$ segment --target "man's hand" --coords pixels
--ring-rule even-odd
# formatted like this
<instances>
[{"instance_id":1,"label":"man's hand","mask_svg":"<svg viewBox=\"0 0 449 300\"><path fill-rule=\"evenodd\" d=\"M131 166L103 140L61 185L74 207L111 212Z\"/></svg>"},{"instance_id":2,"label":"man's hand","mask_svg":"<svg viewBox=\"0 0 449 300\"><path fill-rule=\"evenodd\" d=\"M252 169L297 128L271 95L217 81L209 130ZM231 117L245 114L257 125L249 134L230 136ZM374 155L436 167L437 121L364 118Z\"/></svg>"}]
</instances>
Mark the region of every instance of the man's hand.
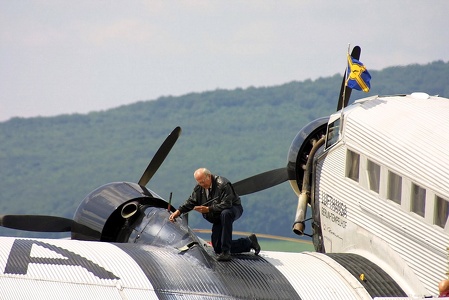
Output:
<instances>
[{"instance_id":1,"label":"man's hand","mask_svg":"<svg viewBox=\"0 0 449 300\"><path fill-rule=\"evenodd\" d=\"M203 214L206 213L210 212L209 211L209 207L205 206L196 206L193 208L196 212L197 211Z\"/></svg>"},{"instance_id":2,"label":"man's hand","mask_svg":"<svg viewBox=\"0 0 449 300\"><path fill-rule=\"evenodd\" d=\"M176 211L172 213L169 217L169 221L174 222L176 221L176 218L180 216L181 212L178 210L176 210Z\"/></svg>"}]
</instances>

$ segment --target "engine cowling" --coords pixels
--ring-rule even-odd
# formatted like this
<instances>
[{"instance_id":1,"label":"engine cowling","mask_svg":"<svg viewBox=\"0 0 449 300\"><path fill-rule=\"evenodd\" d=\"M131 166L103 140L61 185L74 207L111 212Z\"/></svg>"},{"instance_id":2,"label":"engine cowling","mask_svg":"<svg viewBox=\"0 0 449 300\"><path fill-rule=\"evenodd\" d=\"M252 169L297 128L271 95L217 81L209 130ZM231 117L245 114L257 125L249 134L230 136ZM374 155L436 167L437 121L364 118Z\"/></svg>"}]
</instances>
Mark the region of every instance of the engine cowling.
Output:
<instances>
[{"instance_id":1,"label":"engine cowling","mask_svg":"<svg viewBox=\"0 0 449 300\"><path fill-rule=\"evenodd\" d=\"M144 205L148 205L158 207L167 207L166 202L153 192L135 183L123 182L115 182L101 186L87 195L81 203L74 215L74 223L71 235L72 239L117 242L124 242L123 233L125 222L129 223L138 218L140 213L139 206Z\"/></svg>"}]
</instances>

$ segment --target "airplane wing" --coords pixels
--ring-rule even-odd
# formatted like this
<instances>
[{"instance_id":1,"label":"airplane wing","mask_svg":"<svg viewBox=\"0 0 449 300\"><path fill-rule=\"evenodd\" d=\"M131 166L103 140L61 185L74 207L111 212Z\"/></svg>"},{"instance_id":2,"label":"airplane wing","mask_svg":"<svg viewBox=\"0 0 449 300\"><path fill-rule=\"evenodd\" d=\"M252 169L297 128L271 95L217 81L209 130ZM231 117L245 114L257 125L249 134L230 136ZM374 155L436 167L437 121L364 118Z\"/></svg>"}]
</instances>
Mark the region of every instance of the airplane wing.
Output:
<instances>
[{"instance_id":1,"label":"airplane wing","mask_svg":"<svg viewBox=\"0 0 449 300\"><path fill-rule=\"evenodd\" d=\"M9 299L120 299L371 299L377 296L406 296L400 288L385 272L360 256L335 256L312 252L295 253L269 252L262 251L258 257L253 254L239 254L234 256L231 262L216 262L211 248L204 245L193 245L186 251L173 248L163 248L145 244L113 243L86 241L46 239L27 239L7 237L0 237L0 286L2 298ZM364 274L364 280L360 280L360 274Z\"/></svg>"}]
</instances>

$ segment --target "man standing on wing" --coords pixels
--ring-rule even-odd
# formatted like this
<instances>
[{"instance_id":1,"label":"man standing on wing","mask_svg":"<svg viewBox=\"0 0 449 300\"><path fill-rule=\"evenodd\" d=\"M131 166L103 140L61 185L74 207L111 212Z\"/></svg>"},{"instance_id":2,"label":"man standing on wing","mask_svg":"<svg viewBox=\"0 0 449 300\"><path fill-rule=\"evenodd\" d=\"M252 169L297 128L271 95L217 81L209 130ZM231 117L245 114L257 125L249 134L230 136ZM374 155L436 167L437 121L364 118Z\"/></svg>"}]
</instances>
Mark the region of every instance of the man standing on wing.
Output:
<instances>
[{"instance_id":1,"label":"man standing on wing","mask_svg":"<svg viewBox=\"0 0 449 300\"><path fill-rule=\"evenodd\" d=\"M200 168L194 172L194 177L197 182L190 197L174 212L170 215L169 220L173 222L182 213L186 213L192 210L202 213L204 218L213 224L211 239L212 245L219 261L227 261L231 260L231 253L235 253L250 252L251 248L255 250L255 254L258 255L260 251L260 247L255 234L251 234L249 237L232 240L233 222L239 218L243 212L240 197L235 193L231 183L225 177L213 175L207 168Z\"/></svg>"}]
</instances>

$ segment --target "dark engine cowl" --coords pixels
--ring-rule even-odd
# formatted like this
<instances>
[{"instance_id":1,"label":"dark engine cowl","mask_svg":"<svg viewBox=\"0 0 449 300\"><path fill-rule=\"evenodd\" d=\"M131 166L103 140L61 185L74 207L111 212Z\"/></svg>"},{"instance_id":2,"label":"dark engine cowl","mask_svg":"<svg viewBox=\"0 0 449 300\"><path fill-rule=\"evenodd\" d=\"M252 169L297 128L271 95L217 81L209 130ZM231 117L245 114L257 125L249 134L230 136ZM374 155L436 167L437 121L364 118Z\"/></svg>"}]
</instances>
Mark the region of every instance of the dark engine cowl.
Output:
<instances>
[{"instance_id":1,"label":"dark engine cowl","mask_svg":"<svg viewBox=\"0 0 449 300\"><path fill-rule=\"evenodd\" d=\"M122 210L123 206L130 202L134 201L139 204L150 204L151 206L162 207L166 205L166 202L153 192L135 183L121 182L116 182L104 185L96 189L86 196L79 206L73 218L74 222L71 235L72 239L100 241L118 241L117 238L123 225L127 219L122 216ZM132 217L138 219L138 213Z\"/></svg>"}]
</instances>

